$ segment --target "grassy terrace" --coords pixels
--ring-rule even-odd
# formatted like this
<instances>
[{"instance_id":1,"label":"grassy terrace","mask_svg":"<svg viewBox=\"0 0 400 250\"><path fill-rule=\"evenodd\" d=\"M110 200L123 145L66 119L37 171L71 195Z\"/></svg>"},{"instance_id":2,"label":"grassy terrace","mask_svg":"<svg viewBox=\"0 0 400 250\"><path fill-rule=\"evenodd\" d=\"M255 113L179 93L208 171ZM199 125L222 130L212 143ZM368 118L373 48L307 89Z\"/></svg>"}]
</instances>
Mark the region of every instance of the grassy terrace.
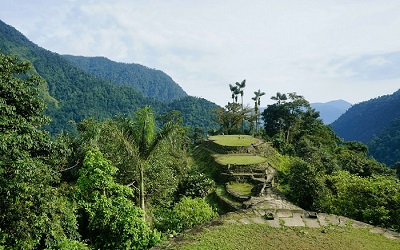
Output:
<instances>
[{"instance_id":1,"label":"grassy terrace","mask_svg":"<svg viewBox=\"0 0 400 250\"><path fill-rule=\"evenodd\" d=\"M231 190L235 192L240 195L247 196L252 195L252 191L251 191L254 186L253 184L244 182L243 183L239 182L232 182L228 184L227 185L227 189Z\"/></svg>"},{"instance_id":2,"label":"grassy terrace","mask_svg":"<svg viewBox=\"0 0 400 250\"><path fill-rule=\"evenodd\" d=\"M250 155L232 154L214 154L213 157L215 158L216 162L220 164L221 165L235 164L236 165L254 165L266 162L267 160L266 158L259 156Z\"/></svg>"},{"instance_id":3,"label":"grassy terrace","mask_svg":"<svg viewBox=\"0 0 400 250\"><path fill-rule=\"evenodd\" d=\"M258 140L251 136L247 135L220 135L216 136L210 136L209 139L222 146L237 146L235 147L242 146L249 146L258 142Z\"/></svg>"},{"instance_id":4,"label":"grassy terrace","mask_svg":"<svg viewBox=\"0 0 400 250\"><path fill-rule=\"evenodd\" d=\"M229 223L211 229L205 228L201 233L185 235L186 240L184 240L169 249L297 249L324 249L329 250L344 249L376 249L380 250L385 249L400 249L400 240L388 239L381 235L368 232L368 229L359 229L348 227L329 226L321 228L288 227L278 228L274 228L266 224L254 224L240 225L240 227L235 223Z\"/></svg>"}]
</instances>

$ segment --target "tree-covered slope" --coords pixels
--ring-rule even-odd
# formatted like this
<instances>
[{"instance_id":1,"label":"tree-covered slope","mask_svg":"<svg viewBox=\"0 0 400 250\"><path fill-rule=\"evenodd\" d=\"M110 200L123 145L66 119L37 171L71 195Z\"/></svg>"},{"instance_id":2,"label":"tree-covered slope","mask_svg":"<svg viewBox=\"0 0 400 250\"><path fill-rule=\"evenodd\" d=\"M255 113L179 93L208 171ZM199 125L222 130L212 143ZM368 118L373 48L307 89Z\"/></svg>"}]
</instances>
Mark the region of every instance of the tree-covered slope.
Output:
<instances>
[{"instance_id":1,"label":"tree-covered slope","mask_svg":"<svg viewBox=\"0 0 400 250\"><path fill-rule=\"evenodd\" d=\"M115 62L103 57L86 57L80 56L64 55L63 57L75 65L94 76L102 79L106 79L118 84L130 86L144 94L145 96L152 97L158 100L165 101L170 101L187 96L186 92L176 83L172 79L172 78L160 70L151 69L142 65L130 63L121 63Z\"/></svg>"},{"instance_id":2,"label":"tree-covered slope","mask_svg":"<svg viewBox=\"0 0 400 250\"><path fill-rule=\"evenodd\" d=\"M212 121L213 115L211 111L217 109L219 106L203 98L189 96L172 102L167 104L167 106L163 109L166 111L179 110L182 114L184 118L184 125L189 126L193 128L202 128L204 133L213 128L216 128L216 123Z\"/></svg>"},{"instance_id":3,"label":"tree-covered slope","mask_svg":"<svg viewBox=\"0 0 400 250\"><path fill-rule=\"evenodd\" d=\"M394 166L398 162L400 162L400 117L391 122L390 126L386 127L379 135L375 137L367 144L369 148L370 154L374 156L375 159L388 165L389 166Z\"/></svg>"},{"instance_id":4,"label":"tree-covered slope","mask_svg":"<svg viewBox=\"0 0 400 250\"><path fill-rule=\"evenodd\" d=\"M102 118L107 117L121 113L129 113L134 111L139 107L146 105L156 105L156 103L150 99L146 98L141 94L132 88L127 86L119 86L114 84L109 81L94 77L70 63L57 54L44 49L31 42L19 32L7 24L0 22L0 52L7 54L13 54L32 63L36 71L40 75L46 80L48 92L56 101L47 103L49 107L45 112L50 115L53 121L48 128L53 133L58 132L63 129L71 129L68 121L79 121L86 117L93 117Z\"/></svg>"},{"instance_id":5,"label":"tree-covered slope","mask_svg":"<svg viewBox=\"0 0 400 250\"><path fill-rule=\"evenodd\" d=\"M335 132L341 137L348 141L353 140L360 141L366 143L379 134L381 131L389 126L393 120L400 117L400 89L392 94L383 96L353 105L350 109L335 121L332 125Z\"/></svg>"},{"instance_id":6,"label":"tree-covered slope","mask_svg":"<svg viewBox=\"0 0 400 250\"><path fill-rule=\"evenodd\" d=\"M53 135L63 130L74 130L70 122L80 122L83 118L92 117L101 119L119 114L132 114L139 108L146 106L152 106L158 115L175 109L181 111L185 126L200 127L205 131L215 127L206 118L217 105L206 100L198 98L186 97L179 100L175 100L170 104L162 102L157 98L146 97L130 85L119 84L107 79L102 79L90 74L69 61L59 54L51 52L36 45L14 28L0 21L0 52L6 54L12 54L23 60L27 60L31 62L34 68L46 81L42 87L42 93L47 102L46 114L52 118L52 123L46 127ZM147 71L148 74L152 73L157 74L148 79L169 78L167 75L161 76L159 71ZM182 91L182 97L187 95ZM110 71L110 75L115 74Z\"/></svg>"}]
</instances>

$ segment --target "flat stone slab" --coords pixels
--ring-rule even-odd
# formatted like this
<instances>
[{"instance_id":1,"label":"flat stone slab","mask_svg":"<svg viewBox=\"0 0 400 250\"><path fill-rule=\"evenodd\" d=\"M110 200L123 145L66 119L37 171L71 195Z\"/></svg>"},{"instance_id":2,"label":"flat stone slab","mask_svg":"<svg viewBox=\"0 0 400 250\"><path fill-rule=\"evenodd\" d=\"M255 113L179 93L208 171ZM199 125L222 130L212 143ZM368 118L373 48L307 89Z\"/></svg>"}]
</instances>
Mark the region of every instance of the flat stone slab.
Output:
<instances>
[{"instance_id":1,"label":"flat stone slab","mask_svg":"<svg viewBox=\"0 0 400 250\"><path fill-rule=\"evenodd\" d=\"M300 218L280 218L284 221L284 225L286 226L295 227L304 227L305 225L302 219Z\"/></svg>"},{"instance_id":2,"label":"flat stone slab","mask_svg":"<svg viewBox=\"0 0 400 250\"><path fill-rule=\"evenodd\" d=\"M333 215L321 213L318 215L319 222L321 226L335 225L339 225L340 222L339 221L338 217L335 215Z\"/></svg>"},{"instance_id":3,"label":"flat stone slab","mask_svg":"<svg viewBox=\"0 0 400 250\"><path fill-rule=\"evenodd\" d=\"M276 211L276 216L280 218L286 218L293 217L293 215L292 211L288 210L284 210L280 209Z\"/></svg>"},{"instance_id":4,"label":"flat stone slab","mask_svg":"<svg viewBox=\"0 0 400 250\"><path fill-rule=\"evenodd\" d=\"M400 234L392 231L387 231L382 235L385 236L386 238L393 239L400 239Z\"/></svg>"},{"instance_id":5,"label":"flat stone slab","mask_svg":"<svg viewBox=\"0 0 400 250\"><path fill-rule=\"evenodd\" d=\"M339 224L341 226L347 226L350 222L349 218L344 217L342 216L338 216Z\"/></svg>"},{"instance_id":6,"label":"flat stone slab","mask_svg":"<svg viewBox=\"0 0 400 250\"><path fill-rule=\"evenodd\" d=\"M321 227L318 220L316 218L314 219L308 218L304 218L303 221L304 221L306 226L312 228L317 228Z\"/></svg>"},{"instance_id":7,"label":"flat stone slab","mask_svg":"<svg viewBox=\"0 0 400 250\"><path fill-rule=\"evenodd\" d=\"M255 223L260 224L265 224L265 220L261 217L254 217L249 219L253 220Z\"/></svg>"},{"instance_id":8,"label":"flat stone slab","mask_svg":"<svg viewBox=\"0 0 400 250\"><path fill-rule=\"evenodd\" d=\"M281 226L279 221L280 220L276 218L273 220L267 220L268 224L272 227L280 228Z\"/></svg>"},{"instance_id":9,"label":"flat stone slab","mask_svg":"<svg viewBox=\"0 0 400 250\"><path fill-rule=\"evenodd\" d=\"M383 228L377 227L373 227L375 228L372 228L368 231L372 233L384 234L387 230Z\"/></svg>"},{"instance_id":10,"label":"flat stone slab","mask_svg":"<svg viewBox=\"0 0 400 250\"><path fill-rule=\"evenodd\" d=\"M241 218L239 221L244 224L250 224L251 222L249 219L245 218Z\"/></svg>"},{"instance_id":11,"label":"flat stone slab","mask_svg":"<svg viewBox=\"0 0 400 250\"><path fill-rule=\"evenodd\" d=\"M369 224L354 220L353 219L349 219L349 220L351 223L352 227L357 228L371 228L374 227Z\"/></svg>"},{"instance_id":12,"label":"flat stone slab","mask_svg":"<svg viewBox=\"0 0 400 250\"><path fill-rule=\"evenodd\" d=\"M232 219L225 220L226 223L238 224L238 222L237 221Z\"/></svg>"}]
</instances>

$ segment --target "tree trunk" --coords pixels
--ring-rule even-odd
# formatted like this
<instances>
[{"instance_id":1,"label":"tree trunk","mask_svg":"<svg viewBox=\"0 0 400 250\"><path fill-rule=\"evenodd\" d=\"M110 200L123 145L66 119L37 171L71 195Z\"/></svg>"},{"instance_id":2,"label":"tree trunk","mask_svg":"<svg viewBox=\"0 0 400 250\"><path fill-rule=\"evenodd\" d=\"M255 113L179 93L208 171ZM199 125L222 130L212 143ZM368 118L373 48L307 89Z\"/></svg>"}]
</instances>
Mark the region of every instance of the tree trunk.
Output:
<instances>
[{"instance_id":1,"label":"tree trunk","mask_svg":"<svg viewBox=\"0 0 400 250\"><path fill-rule=\"evenodd\" d=\"M141 164L140 169L140 206L143 211L143 220L145 220L145 206L144 183L144 168L143 164Z\"/></svg>"}]
</instances>

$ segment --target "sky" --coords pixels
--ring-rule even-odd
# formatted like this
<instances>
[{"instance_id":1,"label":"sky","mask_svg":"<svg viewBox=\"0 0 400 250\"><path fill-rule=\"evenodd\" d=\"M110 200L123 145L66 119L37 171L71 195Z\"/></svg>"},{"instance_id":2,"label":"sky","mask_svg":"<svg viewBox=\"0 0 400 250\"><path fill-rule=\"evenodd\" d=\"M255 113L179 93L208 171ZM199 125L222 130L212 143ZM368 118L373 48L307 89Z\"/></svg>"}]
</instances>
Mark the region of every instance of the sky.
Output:
<instances>
[{"instance_id":1,"label":"sky","mask_svg":"<svg viewBox=\"0 0 400 250\"><path fill-rule=\"evenodd\" d=\"M296 92L310 102L325 102L342 99L354 104L397 91L400 87L400 1L396 0L256 0L233 0L227 1L211 0L36 0L1 0L0 19L20 31L31 41L48 50L61 54L92 56L103 56L117 62L136 63L161 70L168 74L190 95L204 98L224 107L231 99L229 85L247 79L244 91L244 103L252 105L254 92L260 90L266 93L261 99L262 105L272 103L270 97L279 92L283 93Z\"/></svg>"}]
</instances>

